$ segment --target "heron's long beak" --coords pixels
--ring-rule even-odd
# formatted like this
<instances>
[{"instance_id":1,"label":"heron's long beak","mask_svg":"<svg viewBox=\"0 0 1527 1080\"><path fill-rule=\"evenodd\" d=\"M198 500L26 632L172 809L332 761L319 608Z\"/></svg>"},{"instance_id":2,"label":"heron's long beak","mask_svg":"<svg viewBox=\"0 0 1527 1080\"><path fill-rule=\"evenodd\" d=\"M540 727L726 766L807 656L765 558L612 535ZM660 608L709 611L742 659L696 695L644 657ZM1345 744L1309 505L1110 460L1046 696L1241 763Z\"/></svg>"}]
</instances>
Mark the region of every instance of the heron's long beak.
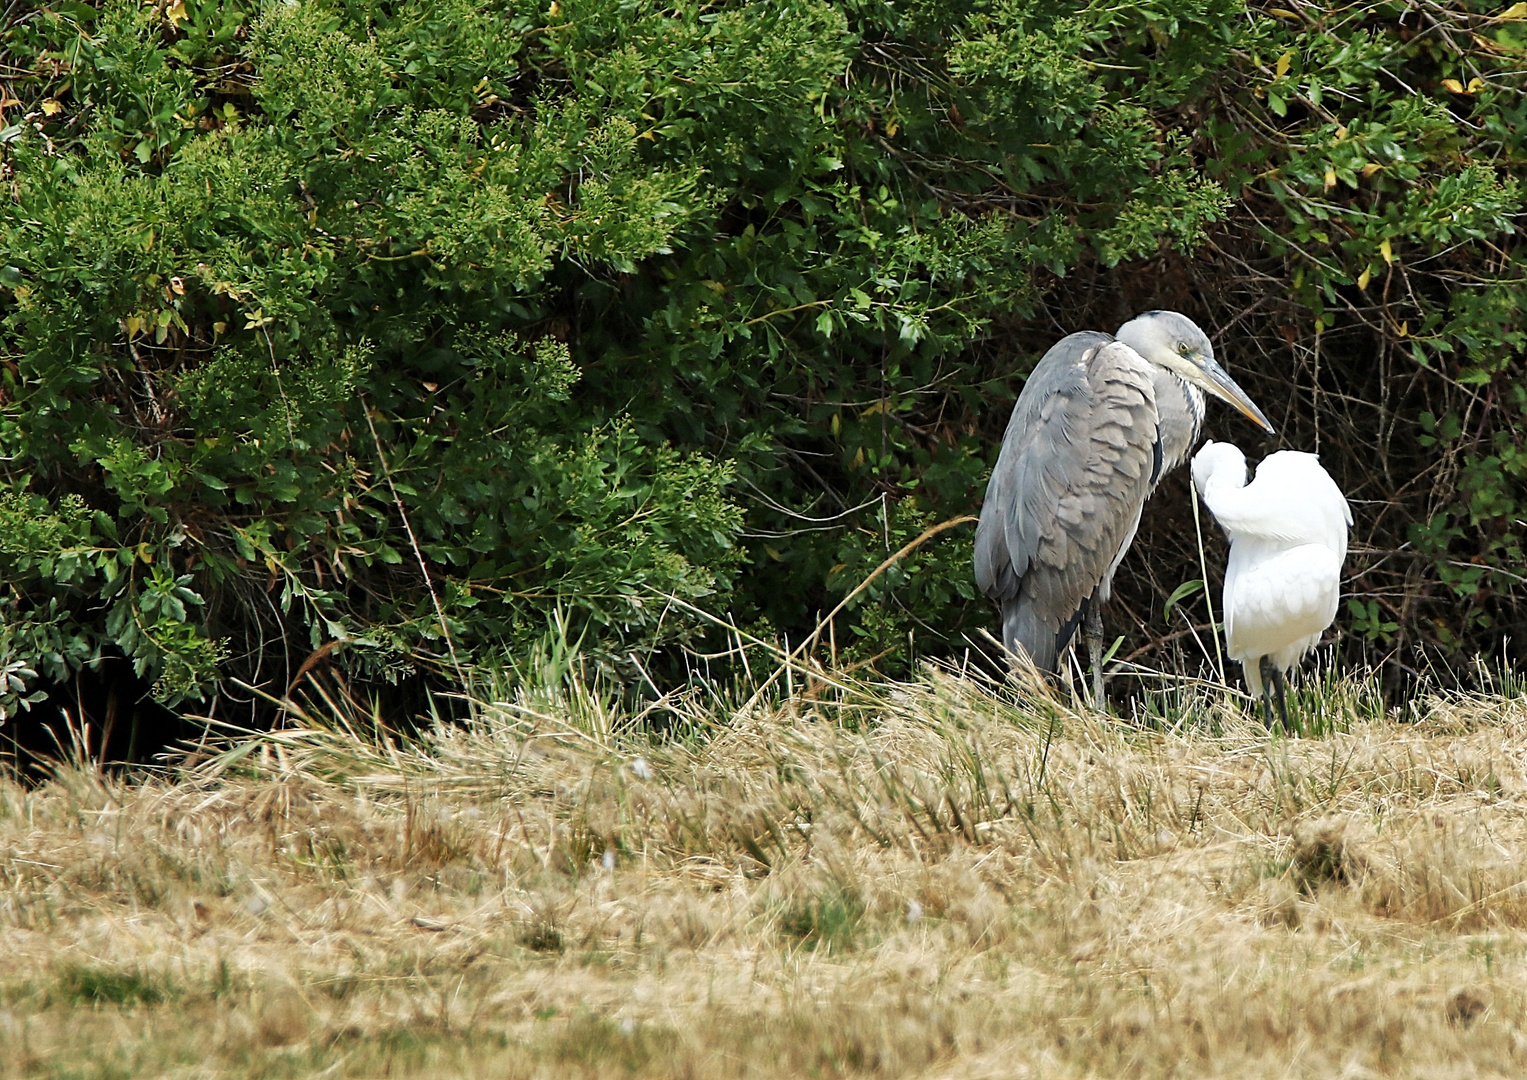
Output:
<instances>
[{"instance_id":1,"label":"heron's long beak","mask_svg":"<svg viewBox=\"0 0 1527 1080\"><path fill-rule=\"evenodd\" d=\"M1262 412L1217 362L1205 357L1195 372L1199 377L1194 379L1203 389L1227 402L1270 434L1275 434L1275 430Z\"/></svg>"}]
</instances>

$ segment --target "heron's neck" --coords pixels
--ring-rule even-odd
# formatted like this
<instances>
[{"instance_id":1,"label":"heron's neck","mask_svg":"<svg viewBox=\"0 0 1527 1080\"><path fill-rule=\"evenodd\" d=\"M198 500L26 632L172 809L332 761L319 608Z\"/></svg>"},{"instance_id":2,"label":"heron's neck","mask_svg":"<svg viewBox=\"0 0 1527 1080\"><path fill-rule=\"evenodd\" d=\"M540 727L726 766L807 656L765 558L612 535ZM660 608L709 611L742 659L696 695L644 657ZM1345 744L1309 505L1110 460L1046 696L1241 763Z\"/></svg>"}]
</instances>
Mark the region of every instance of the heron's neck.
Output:
<instances>
[{"instance_id":1,"label":"heron's neck","mask_svg":"<svg viewBox=\"0 0 1527 1080\"><path fill-rule=\"evenodd\" d=\"M1203 391L1173 372L1174 377L1184 393L1192 419L1192 444L1196 444L1201 433L1205 416L1205 404L1206 400Z\"/></svg>"},{"instance_id":2,"label":"heron's neck","mask_svg":"<svg viewBox=\"0 0 1527 1080\"><path fill-rule=\"evenodd\" d=\"M1205 401L1203 393L1172 370L1160 367L1154 381L1159 424L1158 433L1163 460L1162 475L1174 469L1185 461L1198 441L1201 434L1205 412Z\"/></svg>"}]
</instances>

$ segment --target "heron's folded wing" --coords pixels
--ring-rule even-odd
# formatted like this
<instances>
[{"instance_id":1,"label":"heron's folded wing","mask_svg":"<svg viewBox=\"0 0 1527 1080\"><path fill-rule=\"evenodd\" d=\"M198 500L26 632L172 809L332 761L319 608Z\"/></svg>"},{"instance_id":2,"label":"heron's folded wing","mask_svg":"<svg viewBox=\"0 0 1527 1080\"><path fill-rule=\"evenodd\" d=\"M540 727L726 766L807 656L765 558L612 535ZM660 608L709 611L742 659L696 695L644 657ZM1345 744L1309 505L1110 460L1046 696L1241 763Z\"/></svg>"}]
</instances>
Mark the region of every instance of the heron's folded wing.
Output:
<instances>
[{"instance_id":1,"label":"heron's folded wing","mask_svg":"<svg viewBox=\"0 0 1527 1080\"><path fill-rule=\"evenodd\" d=\"M1010 416L997 463L990 477L978 525L975 548L975 570L978 587L993 600L1004 601L1013 598L1038 546L1038 532L1011 534L1020 503L1029 498L1028 488L1043 478L1035 466L1043 461L1045 445L1054 447L1069 439L1068 417L1090 406L1091 394L1085 361L1099 348L1113 341L1107 334L1084 332L1067 336L1048 350L1030 374Z\"/></svg>"},{"instance_id":2,"label":"heron's folded wing","mask_svg":"<svg viewBox=\"0 0 1527 1080\"><path fill-rule=\"evenodd\" d=\"M1022 605L1023 622L1034 633L1055 633L1096 589L1132 533L1149 488L1158 429L1150 366L1131 349L1101 335L1078 333L1057 344L1036 367L1014 411L990 485L977 538L977 582L993 598ZM1037 657L1054 649L1054 644L1030 652Z\"/></svg>"}]
</instances>

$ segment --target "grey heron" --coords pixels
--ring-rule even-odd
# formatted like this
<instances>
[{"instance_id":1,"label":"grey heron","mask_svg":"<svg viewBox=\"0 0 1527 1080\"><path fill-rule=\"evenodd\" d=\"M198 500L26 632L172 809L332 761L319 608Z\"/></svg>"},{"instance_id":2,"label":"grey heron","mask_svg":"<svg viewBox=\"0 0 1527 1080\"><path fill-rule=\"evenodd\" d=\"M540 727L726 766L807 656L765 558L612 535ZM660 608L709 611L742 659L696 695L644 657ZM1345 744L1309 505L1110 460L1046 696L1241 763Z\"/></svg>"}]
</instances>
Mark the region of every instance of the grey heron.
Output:
<instances>
[{"instance_id":1,"label":"grey heron","mask_svg":"<svg viewBox=\"0 0 1527 1080\"><path fill-rule=\"evenodd\" d=\"M1289 728L1283 676L1311 650L1336 616L1351 513L1343 494L1313 453L1278 451L1264 458L1248 485L1245 455L1233 444L1209 442L1195 455L1191 467L1196 490L1231 542L1223 589L1224 629L1228 655L1242 664L1249 690L1261 697L1268 728L1273 722L1270 688L1276 690L1278 711L1285 731Z\"/></svg>"},{"instance_id":2,"label":"grey heron","mask_svg":"<svg viewBox=\"0 0 1527 1080\"><path fill-rule=\"evenodd\" d=\"M1182 463L1198 439L1204 417L1205 391L1226 401L1272 434L1267 418L1216 361L1208 336L1187 317L1172 311L1150 311L1127 322L1114 337L1098 332L1074 332L1051 347L1031 373L1014 407L980 515L975 546L975 571L978 587L1001 606L1003 643L1010 652L1025 651L1039 669L1055 672L1057 659L1084 618L1092 658L1094 702L1102 704L1102 606L1109 598L1113 576L1136 534L1144 502L1164 474Z\"/></svg>"}]
</instances>

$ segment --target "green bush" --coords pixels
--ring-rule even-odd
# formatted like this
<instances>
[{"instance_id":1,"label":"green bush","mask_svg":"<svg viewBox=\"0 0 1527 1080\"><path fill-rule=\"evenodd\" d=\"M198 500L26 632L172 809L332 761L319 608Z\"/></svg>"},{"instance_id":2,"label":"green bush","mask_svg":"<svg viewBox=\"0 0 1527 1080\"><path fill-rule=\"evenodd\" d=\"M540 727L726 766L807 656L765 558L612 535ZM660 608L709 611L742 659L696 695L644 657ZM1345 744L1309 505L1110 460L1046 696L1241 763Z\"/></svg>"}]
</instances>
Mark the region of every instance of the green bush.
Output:
<instances>
[{"instance_id":1,"label":"green bush","mask_svg":"<svg viewBox=\"0 0 1527 1080\"><path fill-rule=\"evenodd\" d=\"M704 628L666 595L798 636L883 559L928 526L974 508L1020 375L1060 333L1171 305L1203 319L1292 446L1319 446L1358 503L1358 544L1394 555L1361 561L1359 639L1468 653L1521 621L1521 521L1527 514L1521 262L1511 245L1520 199L1527 9L1409 3L1251 8L1224 0L1091 4L778 0L670 7L633 0L566 0L528 8L470 0L62 2L9 8L3 60L16 77L0 135L8 195L0 212L0 448L9 488L0 501L6 713L95 656L124 653L167 703L202 697L235 675L275 690L316 650L370 679L523 652L555 622L611 665L690 639ZM933 540L869 588L835 630L849 658L904 664L912 648L946 648L991 619L968 574L968 531ZM1148 522L1119 594L1137 620L1192 571L1184 545ZM1180 521L1182 491L1169 488L1156 517ZM1248 437L1217 414L1216 434Z\"/></svg>"}]
</instances>

